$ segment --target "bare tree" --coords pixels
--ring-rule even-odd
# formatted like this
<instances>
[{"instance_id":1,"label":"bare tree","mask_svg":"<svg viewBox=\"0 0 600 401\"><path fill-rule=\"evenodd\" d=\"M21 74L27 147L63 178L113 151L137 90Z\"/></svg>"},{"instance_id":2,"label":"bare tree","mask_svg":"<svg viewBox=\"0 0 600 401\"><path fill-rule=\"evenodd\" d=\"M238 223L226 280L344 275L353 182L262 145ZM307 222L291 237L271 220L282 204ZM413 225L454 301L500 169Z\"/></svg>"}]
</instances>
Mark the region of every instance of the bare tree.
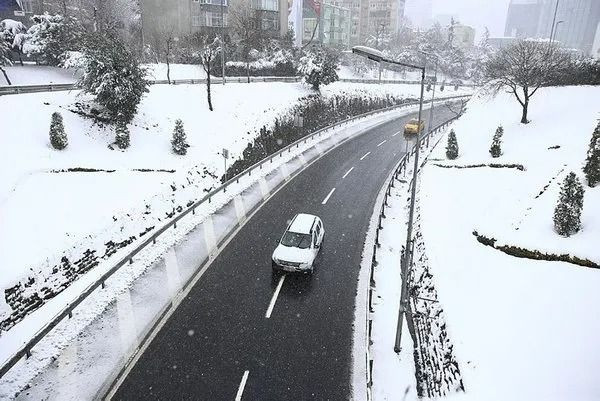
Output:
<instances>
[{"instance_id":1,"label":"bare tree","mask_svg":"<svg viewBox=\"0 0 600 401\"><path fill-rule=\"evenodd\" d=\"M488 60L485 67L485 74L488 86L494 92L506 89L515 96L522 107L521 123L528 124L528 109L531 97L537 92L540 87L552 84L553 77L560 66L569 61L566 53L559 50L556 47L543 42L523 40L518 42L499 51Z\"/></svg>"},{"instance_id":2,"label":"bare tree","mask_svg":"<svg viewBox=\"0 0 600 401\"><path fill-rule=\"evenodd\" d=\"M210 112L213 108L211 96L211 72L216 58L220 53L222 48L220 38L217 36L210 36L200 32L197 32L186 38L186 43L184 47L189 47L185 51L189 52L192 60L202 65L206 75L207 98Z\"/></svg>"},{"instance_id":3,"label":"bare tree","mask_svg":"<svg viewBox=\"0 0 600 401\"><path fill-rule=\"evenodd\" d=\"M249 1L245 0L236 0L231 2L229 13L229 23L236 38L240 41L243 59L246 63L248 84L250 81L250 62L252 50L258 47L260 38L259 30L257 29L256 12L252 7Z\"/></svg>"},{"instance_id":4,"label":"bare tree","mask_svg":"<svg viewBox=\"0 0 600 401\"><path fill-rule=\"evenodd\" d=\"M460 99L456 101L451 101L445 102L445 105L447 109L451 112L457 117L464 113L466 109L467 100L461 99Z\"/></svg>"},{"instance_id":5,"label":"bare tree","mask_svg":"<svg viewBox=\"0 0 600 401\"><path fill-rule=\"evenodd\" d=\"M160 18L153 22L151 29L151 39L150 46L157 63L164 59L167 67L167 80L169 84L171 84L170 73L170 65L174 55L179 39L176 34L176 28L171 24L167 18Z\"/></svg>"}]
</instances>

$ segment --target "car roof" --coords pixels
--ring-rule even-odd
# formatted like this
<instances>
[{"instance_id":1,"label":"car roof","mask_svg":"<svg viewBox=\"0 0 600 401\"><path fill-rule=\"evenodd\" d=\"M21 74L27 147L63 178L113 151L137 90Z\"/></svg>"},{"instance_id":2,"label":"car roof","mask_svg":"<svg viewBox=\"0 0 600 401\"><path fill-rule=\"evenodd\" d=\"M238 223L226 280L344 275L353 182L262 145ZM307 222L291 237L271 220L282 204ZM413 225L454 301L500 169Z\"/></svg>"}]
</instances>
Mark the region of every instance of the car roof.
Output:
<instances>
[{"instance_id":1,"label":"car roof","mask_svg":"<svg viewBox=\"0 0 600 401\"><path fill-rule=\"evenodd\" d=\"M415 118L414 118L410 120L409 123L409 124L416 123L419 121Z\"/></svg>"},{"instance_id":2,"label":"car roof","mask_svg":"<svg viewBox=\"0 0 600 401\"><path fill-rule=\"evenodd\" d=\"M288 228L288 232L289 231L302 234L309 234L312 227L317 217L313 215L300 213L301 214L297 214Z\"/></svg>"}]
</instances>

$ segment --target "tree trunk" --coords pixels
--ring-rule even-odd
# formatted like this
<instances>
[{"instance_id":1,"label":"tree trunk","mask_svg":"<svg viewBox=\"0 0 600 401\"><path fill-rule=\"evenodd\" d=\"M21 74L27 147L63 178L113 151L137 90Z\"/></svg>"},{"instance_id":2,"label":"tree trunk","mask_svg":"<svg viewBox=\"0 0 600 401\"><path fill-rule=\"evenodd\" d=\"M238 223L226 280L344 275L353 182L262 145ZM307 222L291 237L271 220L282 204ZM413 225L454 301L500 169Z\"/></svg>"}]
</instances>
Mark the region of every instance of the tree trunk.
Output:
<instances>
[{"instance_id":1,"label":"tree trunk","mask_svg":"<svg viewBox=\"0 0 600 401\"><path fill-rule=\"evenodd\" d=\"M166 56L167 72L167 78L168 84L171 84L170 75L170 64L168 55Z\"/></svg>"},{"instance_id":2,"label":"tree trunk","mask_svg":"<svg viewBox=\"0 0 600 401\"><path fill-rule=\"evenodd\" d=\"M247 61L247 83L250 83L250 72L249 61Z\"/></svg>"},{"instance_id":3,"label":"tree trunk","mask_svg":"<svg viewBox=\"0 0 600 401\"><path fill-rule=\"evenodd\" d=\"M528 105L529 101L527 98L522 106L522 114L521 123L526 124L529 122L527 118L528 110Z\"/></svg>"},{"instance_id":4,"label":"tree trunk","mask_svg":"<svg viewBox=\"0 0 600 401\"><path fill-rule=\"evenodd\" d=\"M5 78L8 85L12 85L12 84L5 70L5 69L0 66L0 72L1 70Z\"/></svg>"},{"instance_id":5,"label":"tree trunk","mask_svg":"<svg viewBox=\"0 0 600 401\"><path fill-rule=\"evenodd\" d=\"M213 109L211 97L211 93L210 68L209 68L206 70L207 74L207 96L209 108L210 111L213 111Z\"/></svg>"}]
</instances>

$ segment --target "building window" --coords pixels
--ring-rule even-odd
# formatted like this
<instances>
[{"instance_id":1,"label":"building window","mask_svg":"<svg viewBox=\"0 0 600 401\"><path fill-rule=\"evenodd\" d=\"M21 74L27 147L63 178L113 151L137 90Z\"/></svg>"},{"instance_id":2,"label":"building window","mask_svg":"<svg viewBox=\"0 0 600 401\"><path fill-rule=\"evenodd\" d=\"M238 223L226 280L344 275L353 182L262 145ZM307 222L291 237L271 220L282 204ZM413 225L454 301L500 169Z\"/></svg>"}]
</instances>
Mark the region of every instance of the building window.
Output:
<instances>
[{"instance_id":1,"label":"building window","mask_svg":"<svg viewBox=\"0 0 600 401\"><path fill-rule=\"evenodd\" d=\"M222 27L221 23L222 21L220 12L206 12L201 12L200 15L191 15L191 23L193 27ZM225 23L225 26L227 26L227 14L223 15Z\"/></svg>"},{"instance_id":2,"label":"building window","mask_svg":"<svg viewBox=\"0 0 600 401\"><path fill-rule=\"evenodd\" d=\"M191 23L193 27L198 27L202 26L201 21L201 16L196 15L192 15L191 18Z\"/></svg>"},{"instance_id":3,"label":"building window","mask_svg":"<svg viewBox=\"0 0 600 401\"><path fill-rule=\"evenodd\" d=\"M255 10L274 11L279 11L279 4L278 0L252 0L252 6Z\"/></svg>"},{"instance_id":4,"label":"building window","mask_svg":"<svg viewBox=\"0 0 600 401\"><path fill-rule=\"evenodd\" d=\"M221 1L222 1L224 7L228 5L228 0L193 0L195 2L199 2L202 4L221 5Z\"/></svg>"},{"instance_id":5,"label":"building window","mask_svg":"<svg viewBox=\"0 0 600 401\"><path fill-rule=\"evenodd\" d=\"M32 4L32 0L21 0L21 4L23 9L26 13L32 13L33 11Z\"/></svg>"}]
</instances>

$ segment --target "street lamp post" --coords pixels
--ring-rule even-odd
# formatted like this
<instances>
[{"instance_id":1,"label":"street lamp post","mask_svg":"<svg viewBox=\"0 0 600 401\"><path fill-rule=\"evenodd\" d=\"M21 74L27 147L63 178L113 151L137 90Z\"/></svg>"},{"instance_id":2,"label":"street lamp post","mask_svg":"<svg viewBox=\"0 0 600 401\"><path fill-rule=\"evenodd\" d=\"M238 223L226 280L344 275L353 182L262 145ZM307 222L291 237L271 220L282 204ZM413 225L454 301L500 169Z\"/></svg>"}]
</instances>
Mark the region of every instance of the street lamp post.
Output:
<instances>
[{"instance_id":1,"label":"street lamp post","mask_svg":"<svg viewBox=\"0 0 600 401\"><path fill-rule=\"evenodd\" d=\"M423 51L419 52L427 56L435 57L435 61L434 78L432 94L430 109L428 127L429 125L429 131L433 130L432 129L433 115L435 95L437 80L437 72L439 61L439 55L430 53ZM427 138L427 148L429 145L429 135Z\"/></svg>"},{"instance_id":2,"label":"street lamp post","mask_svg":"<svg viewBox=\"0 0 600 401\"><path fill-rule=\"evenodd\" d=\"M405 314L410 313L410 308L408 300L408 279L409 265L412 259L412 236L416 193L417 177L419 162L420 138L421 131L418 131L416 137L414 164L411 192L409 216L404 256L404 260L401 264L401 276L402 276L400 301L394 350L398 354L400 351L402 330ZM425 73L425 66L420 66L386 59L380 51L363 46L356 46L351 49L353 53L366 57L381 64L383 62L420 70L421 72L421 79L420 98L418 116L419 125L422 119Z\"/></svg>"}]
</instances>

